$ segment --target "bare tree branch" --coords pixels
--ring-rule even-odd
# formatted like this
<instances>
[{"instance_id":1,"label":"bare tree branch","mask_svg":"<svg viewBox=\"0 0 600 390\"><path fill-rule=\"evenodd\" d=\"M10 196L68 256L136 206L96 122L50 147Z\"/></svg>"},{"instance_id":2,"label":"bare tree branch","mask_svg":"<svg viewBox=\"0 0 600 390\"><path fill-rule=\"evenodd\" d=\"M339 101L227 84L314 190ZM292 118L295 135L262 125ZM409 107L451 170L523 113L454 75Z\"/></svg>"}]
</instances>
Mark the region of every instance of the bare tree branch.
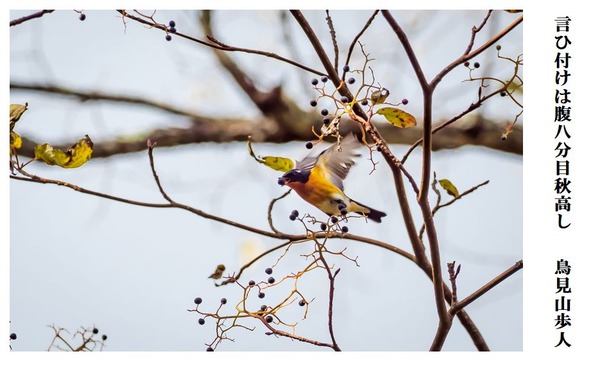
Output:
<instances>
[{"instance_id":1,"label":"bare tree branch","mask_svg":"<svg viewBox=\"0 0 600 390\"><path fill-rule=\"evenodd\" d=\"M430 348L431 351L440 351L450 330L452 317L457 313L475 300L512 275L523 268L523 260L519 260L512 266L463 300L453 303L448 311L448 315L450 319L450 324L444 324L440 323L434 339Z\"/></svg>"},{"instance_id":2,"label":"bare tree branch","mask_svg":"<svg viewBox=\"0 0 600 390\"><path fill-rule=\"evenodd\" d=\"M211 41L217 44L219 48L213 48L213 52L222 66L233 78L242 91L246 94L255 105L266 117L271 118L276 121L280 128L287 129L291 132L298 131L298 135L302 134L306 134L311 125L310 116L303 110L301 110L293 100L284 95L282 87L278 86L267 92L260 91L256 86L252 79L224 50L220 49L227 46L215 39L211 21L211 11L206 10L200 12L200 23L206 34Z\"/></svg>"},{"instance_id":3,"label":"bare tree branch","mask_svg":"<svg viewBox=\"0 0 600 390\"><path fill-rule=\"evenodd\" d=\"M452 305L449 311L449 315L454 315L460 310L464 309L468 305L489 291L503 281L515 273L523 268L523 260L519 260L512 266L493 279L461 301L459 301Z\"/></svg>"},{"instance_id":4,"label":"bare tree branch","mask_svg":"<svg viewBox=\"0 0 600 390\"><path fill-rule=\"evenodd\" d=\"M28 21L37 18L39 18L47 14L54 12L54 10L42 10L20 18L18 18L10 21L10 22L9 26L12 27Z\"/></svg>"},{"instance_id":5,"label":"bare tree branch","mask_svg":"<svg viewBox=\"0 0 600 390\"><path fill-rule=\"evenodd\" d=\"M83 103L91 101L102 101L116 103L124 103L142 106L162 111L172 114L185 116L197 120L203 120L208 119L197 113L181 109L165 103L130 95L114 93L107 93L101 91L69 88L60 85L49 83L44 84L40 83L10 82L10 88L14 90L29 91L59 95L76 98Z\"/></svg>"}]
</instances>

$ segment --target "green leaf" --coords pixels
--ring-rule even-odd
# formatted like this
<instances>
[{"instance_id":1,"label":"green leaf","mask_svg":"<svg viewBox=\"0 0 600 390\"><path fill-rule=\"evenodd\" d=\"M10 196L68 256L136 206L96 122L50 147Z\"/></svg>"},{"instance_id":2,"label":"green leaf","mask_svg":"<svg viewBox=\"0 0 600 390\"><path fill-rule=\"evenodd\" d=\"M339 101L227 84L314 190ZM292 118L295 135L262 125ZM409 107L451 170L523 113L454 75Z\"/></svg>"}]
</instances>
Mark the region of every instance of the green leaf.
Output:
<instances>
[{"instance_id":1,"label":"green leaf","mask_svg":"<svg viewBox=\"0 0 600 390\"><path fill-rule=\"evenodd\" d=\"M54 147L46 143L36 146L34 151L36 159L44 161L47 165L57 165L64 168L77 168L85 164L91 158L93 150L93 143L89 136L87 135L65 151Z\"/></svg>"},{"instance_id":2,"label":"green leaf","mask_svg":"<svg viewBox=\"0 0 600 390\"><path fill-rule=\"evenodd\" d=\"M412 127L416 125L416 121L415 117L408 113L400 109L391 107L386 107L384 108L380 108L376 113L385 117L388 122L394 126L401 128L405 128Z\"/></svg>"},{"instance_id":3,"label":"green leaf","mask_svg":"<svg viewBox=\"0 0 600 390\"><path fill-rule=\"evenodd\" d=\"M460 196L460 194L456 187L454 186L452 182L446 179L442 179L438 181L440 182L439 183L443 189L445 189L448 194L456 198Z\"/></svg>"},{"instance_id":4,"label":"green leaf","mask_svg":"<svg viewBox=\"0 0 600 390\"><path fill-rule=\"evenodd\" d=\"M16 123L21 117L23 113L27 110L28 106L28 103L25 103L25 105L17 104L10 104L10 130L13 130Z\"/></svg>"}]
</instances>

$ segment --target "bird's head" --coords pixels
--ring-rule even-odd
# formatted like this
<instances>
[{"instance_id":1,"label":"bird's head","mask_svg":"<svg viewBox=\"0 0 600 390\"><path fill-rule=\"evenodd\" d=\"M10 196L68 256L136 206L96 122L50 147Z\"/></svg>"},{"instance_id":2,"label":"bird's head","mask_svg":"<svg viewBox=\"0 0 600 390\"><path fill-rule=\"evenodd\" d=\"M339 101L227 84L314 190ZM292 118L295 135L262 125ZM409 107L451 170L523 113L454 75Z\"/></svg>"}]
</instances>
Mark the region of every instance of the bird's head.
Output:
<instances>
[{"instance_id":1,"label":"bird's head","mask_svg":"<svg viewBox=\"0 0 600 390\"><path fill-rule=\"evenodd\" d=\"M284 185L288 185L291 183L307 183L310 174L310 170L305 171L298 169L294 169L287 172L282 176L278 180L278 184L282 186Z\"/></svg>"}]
</instances>

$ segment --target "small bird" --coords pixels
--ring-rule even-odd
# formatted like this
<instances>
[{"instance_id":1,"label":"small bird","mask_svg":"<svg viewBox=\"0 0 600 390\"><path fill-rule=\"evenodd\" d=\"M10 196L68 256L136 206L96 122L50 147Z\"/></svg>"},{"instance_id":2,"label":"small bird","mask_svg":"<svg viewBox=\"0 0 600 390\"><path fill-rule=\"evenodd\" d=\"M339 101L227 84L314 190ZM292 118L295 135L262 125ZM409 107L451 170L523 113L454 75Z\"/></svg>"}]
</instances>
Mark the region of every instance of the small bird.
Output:
<instances>
[{"instance_id":1,"label":"small bird","mask_svg":"<svg viewBox=\"0 0 600 390\"><path fill-rule=\"evenodd\" d=\"M225 267L223 264L219 264L216 268L212 275L211 275L208 277L216 280L221 278L225 269Z\"/></svg>"},{"instance_id":2,"label":"small bird","mask_svg":"<svg viewBox=\"0 0 600 390\"><path fill-rule=\"evenodd\" d=\"M287 172L277 180L279 185L286 185L295 190L298 195L306 201L330 216L335 215L345 215L348 211L363 215L372 220L379 223L386 213L374 209L350 199L344 192L343 182L354 163L354 159L360 155L354 151L361 145L355 137L349 134L341 141L340 145L334 144L315 157L309 155L296 164L295 168Z\"/></svg>"}]
</instances>

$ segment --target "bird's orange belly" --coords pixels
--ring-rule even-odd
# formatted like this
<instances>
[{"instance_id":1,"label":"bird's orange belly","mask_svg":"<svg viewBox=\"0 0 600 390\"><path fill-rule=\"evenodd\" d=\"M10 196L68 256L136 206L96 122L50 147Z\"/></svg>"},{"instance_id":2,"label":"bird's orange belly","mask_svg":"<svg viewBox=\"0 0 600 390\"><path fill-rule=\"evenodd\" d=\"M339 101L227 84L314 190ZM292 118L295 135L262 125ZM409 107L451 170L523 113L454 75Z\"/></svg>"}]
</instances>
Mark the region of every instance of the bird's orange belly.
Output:
<instances>
[{"instance_id":1,"label":"bird's orange belly","mask_svg":"<svg viewBox=\"0 0 600 390\"><path fill-rule=\"evenodd\" d=\"M309 203L315 206L327 214L334 215L339 213L338 205L341 199L347 206L349 203L349 199L334 185L326 181L319 181L317 182L310 180L307 183L303 184L297 182L287 184L297 192L299 196Z\"/></svg>"}]
</instances>

